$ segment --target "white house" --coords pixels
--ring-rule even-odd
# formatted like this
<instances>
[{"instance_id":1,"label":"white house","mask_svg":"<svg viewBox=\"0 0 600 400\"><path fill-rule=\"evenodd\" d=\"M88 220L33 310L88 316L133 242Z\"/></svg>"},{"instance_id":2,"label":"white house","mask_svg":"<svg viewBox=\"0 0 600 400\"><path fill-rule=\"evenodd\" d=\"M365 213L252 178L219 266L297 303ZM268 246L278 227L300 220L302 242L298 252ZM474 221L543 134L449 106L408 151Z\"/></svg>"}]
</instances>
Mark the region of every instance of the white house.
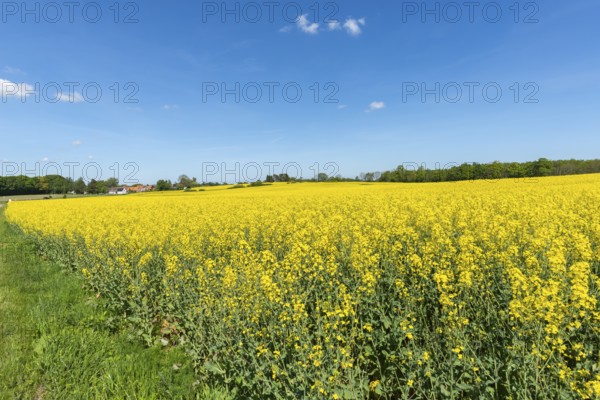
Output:
<instances>
[{"instance_id":1,"label":"white house","mask_svg":"<svg viewBox=\"0 0 600 400\"><path fill-rule=\"evenodd\" d=\"M127 189L122 187L118 188L110 188L109 192L107 193L110 195L124 195L128 193Z\"/></svg>"}]
</instances>

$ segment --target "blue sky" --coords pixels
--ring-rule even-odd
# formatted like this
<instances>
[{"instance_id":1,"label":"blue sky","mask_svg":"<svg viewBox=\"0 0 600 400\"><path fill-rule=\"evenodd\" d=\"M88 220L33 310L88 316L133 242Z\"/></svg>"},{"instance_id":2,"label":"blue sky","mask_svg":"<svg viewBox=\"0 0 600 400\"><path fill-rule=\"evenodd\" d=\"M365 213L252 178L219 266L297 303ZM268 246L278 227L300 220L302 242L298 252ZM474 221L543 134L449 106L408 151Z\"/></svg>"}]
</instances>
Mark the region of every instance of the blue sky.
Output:
<instances>
[{"instance_id":1,"label":"blue sky","mask_svg":"<svg viewBox=\"0 0 600 400\"><path fill-rule=\"evenodd\" d=\"M257 2L243 8L248 2L120 2L118 16L108 2L81 2L72 10L62 7L60 17L48 2L26 2L29 13L19 3L3 2L0 20L0 139L0 158L5 173L16 165L34 170L57 164L79 163L73 170L80 171L86 163L99 163L105 179L118 167L123 181L126 163L136 163L135 178L145 183L161 178L175 179L181 172L201 178L208 162L235 171L235 164L278 162L275 172L289 162L301 165L303 177L312 177L315 164L336 163L341 175L353 177L364 171L387 170L401 163L424 163L429 167L450 163L529 160L540 158L598 158L600 154L600 52L598 47L600 4L595 0L520 2L518 15L512 1L482 2L471 10L462 2L343 1L335 2ZM232 92L221 98L222 86L234 92L238 83L240 100ZM234 13L222 15L223 4ZM95 88L103 90L97 102ZM262 89L262 97L257 100L257 87Z\"/></svg>"}]
</instances>

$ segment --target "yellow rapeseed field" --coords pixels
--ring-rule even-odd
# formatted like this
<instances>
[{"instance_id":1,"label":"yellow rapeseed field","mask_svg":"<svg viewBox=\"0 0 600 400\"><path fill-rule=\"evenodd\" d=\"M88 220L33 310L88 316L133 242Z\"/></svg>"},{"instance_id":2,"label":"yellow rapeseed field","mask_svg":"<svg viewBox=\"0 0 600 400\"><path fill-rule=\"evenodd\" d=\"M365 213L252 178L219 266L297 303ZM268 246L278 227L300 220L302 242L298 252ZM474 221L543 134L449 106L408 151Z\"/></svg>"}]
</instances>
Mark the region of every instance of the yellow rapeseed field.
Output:
<instances>
[{"instance_id":1,"label":"yellow rapeseed field","mask_svg":"<svg viewBox=\"0 0 600 400\"><path fill-rule=\"evenodd\" d=\"M49 201L11 202L6 212L8 219L37 241L43 253L82 273L89 288L97 293L150 344L160 339L184 347L205 379L219 380L243 397L264 398L596 398L600 396L600 175L430 184L326 183L279 184L235 190L164 193Z\"/></svg>"}]
</instances>

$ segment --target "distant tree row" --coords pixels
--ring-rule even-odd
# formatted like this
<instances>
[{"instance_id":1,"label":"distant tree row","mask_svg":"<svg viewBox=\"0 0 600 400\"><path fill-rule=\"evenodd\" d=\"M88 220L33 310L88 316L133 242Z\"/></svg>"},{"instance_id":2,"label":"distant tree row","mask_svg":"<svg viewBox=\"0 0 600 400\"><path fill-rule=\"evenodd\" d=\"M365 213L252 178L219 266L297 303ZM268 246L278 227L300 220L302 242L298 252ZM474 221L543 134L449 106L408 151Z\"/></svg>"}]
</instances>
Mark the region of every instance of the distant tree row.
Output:
<instances>
[{"instance_id":1,"label":"distant tree row","mask_svg":"<svg viewBox=\"0 0 600 400\"><path fill-rule=\"evenodd\" d=\"M155 190L160 191L176 190L189 189L197 187L206 186L218 186L223 184L215 182L205 182L199 183L196 177L191 178L187 175L184 174L179 176L178 181L174 183L170 180L166 179L162 179L158 180L155 186Z\"/></svg>"},{"instance_id":2,"label":"distant tree row","mask_svg":"<svg viewBox=\"0 0 600 400\"><path fill-rule=\"evenodd\" d=\"M536 161L504 163L498 161L490 163L464 163L460 165L453 164L433 169L411 164L400 165L396 169L379 173L374 172L364 173L357 178L364 181L397 182L434 182L491 179L536 177L585 174L592 173L600 173L600 160L559 160L553 161L545 158L541 158Z\"/></svg>"},{"instance_id":3,"label":"distant tree row","mask_svg":"<svg viewBox=\"0 0 600 400\"><path fill-rule=\"evenodd\" d=\"M290 177L287 173L285 173L281 174L267 175L266 179L265 181L270 183L277 182L290 182L291 178Z\"/></svg>"},{"instance_id":4,"label":"distant tree row","mask_svg":"<svg viewBox=\"0 0 600 400\"><path fill-rule=\"evenodd\" d=\"M267 175L266 179L265 181L270 183L277 182L334 182L351 181L355 180L341 177L341 175L329 176L325 173L321 172L316 177L311 179L307 179L291 177L287 174L271 175Z\"/></svg>"},{"instance_id":5,"label":"distant tree row","mask_svg":"<svg viewBox=\"0 0 600 400\"><path fill-rule=\"evenodd\" d=\"M429 169L422 165L410 164L399 165L396 169L381 173L375 172L363 173L354 179L344 178L340 176L330 177L324 173L319 173L317 177L309 180L293 178L286 174L278 174L266 176L266 182L286 182L291 183L309 181L330 182L353 181L408 182L433 182L490 179L535 177L600 173L600 160L559 160L553 161L545 158L541 158L536 161L520 163L516 162L508 163L497 162L487 163L464 163L460 165L453 164L433 169ZM104 180L92 180L87 183L81 178L75 180L57 175L50 175L39 177L20 176L0 176L0 195L64 194L72 192L79 194L102 194L107 193L111 187L116 187L120 184L117 179L111 178ZM176 183L169 180L159 180L156 185L156 190L161 191L183 189L204 186L217 186L223 183L205 182L199 183L196 178L190 178L186 175L181 175Z\"/></svg>"},{"instance_id":6,"label":"distant tree row","mask_svg":"<svg viewBox=\"0 0 600 400\"><path fill-rule=\"evenodd\" d=\"M118 185L118 180L114 178L110 178L104 181L91 180L87 184L82 177L76 180L58 175L50 175L39 177L30 177L23 175L19 176L8 176L4 177L0 176L0 195L4 196L21 195L50 194L64 194L72 192L79 194L89 193L90 194L100 194L107 193L110 188Z\"/></svg>"}]
</instances>

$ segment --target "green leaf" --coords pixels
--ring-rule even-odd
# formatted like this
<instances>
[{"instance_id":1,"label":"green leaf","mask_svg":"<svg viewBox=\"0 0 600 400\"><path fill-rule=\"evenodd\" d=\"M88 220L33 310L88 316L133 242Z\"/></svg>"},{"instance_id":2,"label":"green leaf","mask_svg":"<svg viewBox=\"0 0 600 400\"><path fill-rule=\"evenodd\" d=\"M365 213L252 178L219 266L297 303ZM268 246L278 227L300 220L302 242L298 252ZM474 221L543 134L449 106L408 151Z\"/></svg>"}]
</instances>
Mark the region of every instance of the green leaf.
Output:
<instances>
[{"instance_id":1,"label":"green leaf","mask_svg":"<svg viewBox=\"0 0 600 400\"><path fill-rule=\"evenodd\" d=\"M440 388L440 390L444 396L450 397L451 396L451 392L447 390L445 386L443 385L441 385Z\"/></svg>"},{"instance_id":2,"label":"green leaf","mask_svg":"<svg viewBox=\"0 0 600 400\"><path fill-rule=\"evenodd\" d=\"M216 374L221 375L225 374L225 371L220 368L217 363L211 362L209 361L204 364L204 369L205 369L209 372Z\"/></svg>"},{"instance_id":3,"label":"green leaf","mask_svg":"<svg viewBox=\"0 0 600 400\"><path fill-rule=\"evenodd\" d=\"M472 385L471 385L464 383L458 383L457 386L460 389L464 391L467 391L472 389Z\"/></svg>"},{"instance_id":4,"label":"green leaf","mask_svg":"<svg viewBox=\"0 0 600 400\"><path fill-rule=\"evenodd\" d=\"M385 328L388 329L390 328L392 324L391 319L387 316L383 316L381 320Z\"/></svg>"}]
</instances>

